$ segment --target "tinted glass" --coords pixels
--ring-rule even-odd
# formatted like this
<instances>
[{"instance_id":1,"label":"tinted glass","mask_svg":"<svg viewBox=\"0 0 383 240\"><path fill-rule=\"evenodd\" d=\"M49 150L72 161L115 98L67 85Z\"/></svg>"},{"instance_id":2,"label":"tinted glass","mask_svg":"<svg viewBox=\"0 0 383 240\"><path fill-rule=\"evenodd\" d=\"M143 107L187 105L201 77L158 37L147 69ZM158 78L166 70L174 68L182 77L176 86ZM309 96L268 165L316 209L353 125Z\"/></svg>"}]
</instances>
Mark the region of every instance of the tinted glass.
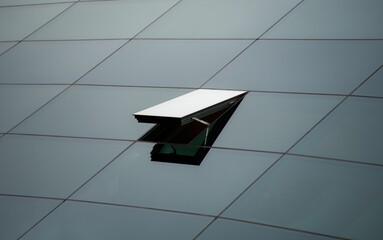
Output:
<instances>
[{"instance_id":1,"label":"tinted glass","mask_svg":"<svg viewBox=\"0 0 383 240\"><path fill-rule=\"evenodd\" d=\"M0 58L0 83L72 83L100 62L111 53L124 43L121 41L105 41L71 42L27 42L19 44Z\"/></svg>"},{"instance_id":2,"label":"tinted glass","mask_svg":"<svg viewBox=\"0 0 383 240\"><path fill-rule=\"evenodd\" d=\"M60 138L44 137L16 136L8 135L0 141L0 184L0 193L9 194L38 196L66 198L92 176L121 152L125 148L131 143L127 142L90 140Z\"/></svg>"},{"instance_id":3,"label":"tinted glass","mask_svg":"<svg viewBox=\"0 0 383 240\"><path fill-rule=\"evenodd\" d=\"M136 143L124 154L120 157L109 167L77 192L72 198L76 199L133 205L138 206L208 214L217 214L221 211L254 180L277 159L279 155L211 149L200 166L185 165L150 161L150 153L154 144Z\"/></svg>"},{"instance_id":4,"label":"tinted glass","mask_svg":"<svg viewBox=\"0 0 383 240\"><path fill-rule=\"evenodd\" d=\"M200 216L158 211L153 211L142 209L104 205L73 202L69 201L62 205L58 209L24 237L23 239L50 239L64 240L71 239L122 239L172 239L176 240L183 239L192 239L205 226L211 221L211 218Z\"/></svg>"},{"instance_id":5,"label":"tinted glass","mask_svg":"<svg viewBox=\"0 0 383 240\"><path fill-rule=\"evenodd\" d=\"M2 0L0 4L0 6L13 6L20 5L35 4L52 3L70 2L74 2L74 0Z\"/></svg>"},{"instance_id":6,"label":"tinted glass","mask_svg":"<svg viewBox=\"0 0 383 240\"><path fill-rule=\"evenodd\" d=\"M0 8L0 41L22 40L34 31L50 20L58 14L65 9L71 5L69 4L53 4L51 5L27 6L20 7L4 8Z\"/></svg>"},{"instance_id":7,"label":"tinted glass","mask_svg":"<svg viewBox=\"0 0 383 240\"><path fill-rule=\"evenodd\" d=\"M289 148L304 134L312 127L340 101L341 97L287 94L253 93L248 93L217 139L213 146L246 149L277 151L283 152Z\"/></svg>"},{"instance_id":8,"label":"tinted glass","mask_svg":"<svg viewBox=\"0 0 383 240\"><path fill-rule=\"evenodd\" d=\"M305 39L309 38L326 39L343 39L347 38L354 39L383 39L383 32L380 27L383 17L381 10L383 7L383 1L377 0L368 0L364 1L356 0L323 0L319 1L313 0L305 0L303 3L266 34L264 38L301 38Z\"/></svg>"},{"instance_id":9,"label":"tinted glass","mask_svg":"<svg viewBox=\"0 0 383 240\"><path fill-rule=\"evenodd\" d=\"M283 1L269 0L258 0L254 1L244 0L214 0L210 1L198 0L188 1L183 1L155 23L142 33L138 37L153 38L257 38L280 18L299 2L296 0Z\"/></svg>"},{"instance_id":10,"label":"tinted glass","mask_svg":"<svg viewBox=\"0 0 383 240\"><path fill-rule=\"evenodd\" d=\"M30 37L30 39L99 39L122 38L131 38L148 25L173 5L177 1L173 0L158 0L156 1L102 1L78 3L72 8ZM77 24L72 24L74 20Z\"/></svg>"},{"instance_id":11,"label":"tinted glass","mask_svg":"<svg viewBox=\"0 0 383 240\"><path fill-rule=\"evenodd\" d=\"M17 43L13 42L1 42L0 45L0 54L1 54L7 50L15 44Z\"/></svg>"},{"instance_id":12,"label":"tinted glass","mask_svg":"<svg viewBox=\"0 0 383 240\"><path fill-rule=\"evenodd\" d=\"M205 239L208 240L212 239L229 240L236 239L247 240L259 239L278 240L286 239L297 240L308 240L333 239L295 231L291 231L283 229L274 228L260 225L241 222L231 221L233 220L218 219L199 237L196 239L201 240Z\"/></svg>"},{"instance_id":13,"label":"tinted glass","mask_svg":"<svg viewBox=\"0 0 383 240\"><path fill-rule=\"evenodd\" d=\"M383 218L383 190L381 186L383 179L383 169L380 167L326 160L289 156L282 159L225 212L224 216L297 229L353 239L380 239L383 235L383 231L380 224Z\"/></svg>"},{"instance_id":14,"label":"tinted glass","mask_svg":"<svg viewBox=\"0 0 383 240\"><path fill-rule=\"evenodd\" d=\"M377 72L366 82L354 93L355 95L374 96L379 97L383 97L383 68L382 68Z\"/></svg>"},{"instance_id":15,"label":"tinted glass","mask_svg":"<svg viewBox=\"0 0 383 240\"><path fill-rule=\"evenodd\" d=\"M136 88L96 87L75 86L69 89L40 111L13 131L20 133L36 133L54 135L123 139L129 140L138 138L153 126L149 124L138 123L132 114L138 111L186 93L189 90L171 89Z\"/></svg>"},{"instance_id":16,"label":"tinted glass","mask_svg":"<svg viewBox=\"0 0 383 240\"><path fill-rule=\"evenodd\" d=\"M249 41L217 41L207 40L193 41L187 40L179 41L175 40L165 41L145 40L139 41L133 40L115 54L100 66L82 79L79 83L115 84L124 85L147 86L193 87L199 87L234 57L250 43Z\"/></svg>"},{"instance_id":17,"label":"tinted glass","mask_svg":"<svg viewBox=\"0 0 383 240\"><path fill-rule=\"evenodd\" d=\"M57 205L61 202L60 201L43 199L28 198L24 198L5 196L0 196L0 235L1 239L17 239L26 231L36 223L46 214L50 211Z\"/></svg>"},{"instance_id":18,"label":"tinted glass","mask_svg":"<svg viewBox=\"0 0 383 240\"><path fill-rule=\"evenodd\" d=\"M0 126L0 132L4 133L8 131L17 124L23 120L36 110L55 96L65 88L61 86L0 86L0 111L1 115Z\"/></svg>"},{"instance_id":19,"label":"tinted glass","mask_svg":"<svg viewBox=\"0 0 383 240\"><path fill-rule=\"evenodd\" d=\"M233 62L206 84L204 87L234 89L251 89L255 90L321 93L337 93L348 94L354 89L382 64L383 60L383 41L278 41L258 41L242 54Z\"/></svg>"},{"instance_id":20,"label":"tinted glass","mask_svg":"<svg viewBox=\"0 0 383 240\"><path fill-rule=\"evenodd\" d=\"M355 98L353 97L348 99L341 105L295 147L292 152L297 153L301 153L310 155L337 158L372 163L383 164L382 153L383 131L383 99L361 98Z\"/></svg>"}]
</instances>

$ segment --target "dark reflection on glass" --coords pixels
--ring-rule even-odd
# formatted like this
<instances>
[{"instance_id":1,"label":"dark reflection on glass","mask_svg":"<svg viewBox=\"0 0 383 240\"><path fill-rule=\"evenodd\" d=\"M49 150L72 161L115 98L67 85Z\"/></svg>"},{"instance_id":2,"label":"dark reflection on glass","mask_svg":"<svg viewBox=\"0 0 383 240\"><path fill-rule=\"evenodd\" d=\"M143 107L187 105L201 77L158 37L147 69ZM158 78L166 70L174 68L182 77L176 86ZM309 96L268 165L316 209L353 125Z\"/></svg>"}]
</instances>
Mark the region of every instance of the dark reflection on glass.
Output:
<instances>
[{"instance_id":1,"label":"dark reflection on glass","mask_svg":"<svg viewBox=\"0 0 383 240\"><path fill-rule=\"evenodd\" d=\"M148 133L143 136L140 140L146 141L161 142L156 144L155 144L151 152L151 160L154 161L166 162L195 165L200 165L204 158L206 156L214 142L244 97L240 98L228 103L224 106L219 108L219 110L209 114L209 115L183 125L179 124L174 124L174 122L161 123L152 128ZM203 123L209 123L209 125Z\"/></svg>"}]
</instances>

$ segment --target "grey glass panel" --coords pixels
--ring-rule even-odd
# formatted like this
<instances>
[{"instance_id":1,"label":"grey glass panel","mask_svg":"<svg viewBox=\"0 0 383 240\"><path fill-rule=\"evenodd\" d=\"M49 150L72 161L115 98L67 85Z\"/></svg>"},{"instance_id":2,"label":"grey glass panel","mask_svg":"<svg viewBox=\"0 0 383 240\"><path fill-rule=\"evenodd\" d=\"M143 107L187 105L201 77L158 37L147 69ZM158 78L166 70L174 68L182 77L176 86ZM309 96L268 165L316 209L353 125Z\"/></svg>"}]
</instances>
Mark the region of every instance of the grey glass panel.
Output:
<instances>
[{"instance_id":1,"label":"grey glass panel","mask_svg":"<svg viewBox=\"0 0 383 240\"><path fill-rule=\"evenodd\" d=\"M43 137L17 136L7 135L0 142L0 184L0 193L6 194L27 195L66 198L100 169L120 153L125 148L131 143L127 142L104 141Z\"/></svg>"},{"instance_id":2,"label":"grey glass panel","mask_svg":"<svg viewBox=\"0 0 383 240\"><path fill-rule=\"evenodd\" d=\"M121 41L105 41L71 42L28 42L22 43L15 47L0 58L0 83L72 83L88 71L124 43Z\"/></svg>"},{"instance_id":3,"label":"grey glass panel","mask_svg":"<svg viewBox=\"0 0 383 240\"><path fill-rule=\"evenodd\" d=\"M122 38L131 38L171 7L177 0L157 0L155 1L109 1L77 3L75 6L32 36L29 39L99 39Z\"/></svg>"},{"instance_id":4,"label":"grey glass panel","mask_svg":"<svg viewBox=\"0 0 383 240\"><path fill-rule=\"evenodd\" d=\"M21 40L26 37L34 31L50 20L70 5L71 4L54 4L50 5L27 6L7 8L0 8L0 41L4 41Z\"/></svg>"},{"instance_id":5,"label":"grey glass panel","mask_svg":"<svg viewBox=\"0 0 383 240\"><path fill-rule=\"evenodd\" d=\"M15 42L4 42L0 43L0 54L1 54L7 50L15 44L17 43ZM0 59L1 61L1 57Z\"/></svg>"},{"instance_id":6,"label":"grey glass panel","mask_svg":"<svg viewBox=\"0 0 383 240\"><path fill-rule=\"evenodd\" d=\"M335 106L341 99L340 97L288 94L249 93L241 103L214 144L214 146L247 149L277 151L284 152L289 148Z\"/></svg>"},{"instance_id":7,"label":"grey glass panel","mask_svg":"<svg viewBox=\"0 0 383 240\"><path fill-rule=\"evenodd\" d=\"M383 68L382 68L377 72L365 83L355 92L355 95L361 95L370 96L383 97Z\"/></svg>"},{"instance_id":8,"label":"grey glass panel","mask_svg":"<svg viewBox=\"0 0 383 240\"><path fill-rule=\"evenodd\" d=\"M309 92L324 93L339 93L348 94L363 81L383 63L383 41L258 41L248 49L233 62L205 85L207 87L237 89L246 89L276 91Z\"/></svg>"},{"instance_id":9,"label":"grey glass panel","mask_svg":"<svg viewBox=\"0 0 383 240\"><path fill-rule=\"evenodd\" d=\"M352 96L341 105L295 147L292 150L292 152L306 154L316 156L330 157L365 162L383 164L382 153L383 131L383 99L353 98Z\"/></svg>"},{"instance_id":10,"label":"grey glass panel","mask_svg":"<svg viewBox=\"0 0 383 240\"><path fill-rule=\"evenodd\" d=\"M248 45L251 41L215 41L211 40L199 41L190 41L186 40L180 41L172 40L168 41L164 40L159 41L151 40L147 40L137 41L133 40L120 50L104 63L81 80L80 83L114 84L146 86L199 87Z\"/></svg>"},{"instance_id":11,"label":"grey glass panel","mask_svg":"<svg viewBox=\"0 0 383 240\"><path fill-rule=\"evenodd\" d=\"M0 121L0 132L5 133L48 101L65 88L62 86L0 86L0 112L1 116Z\"/></svg>"},{"instance_id":12,"label":"grey glass panel","mask_svg":"<svg viewBox=\"0 0 383 240\"><path fill-rule=\"evenodd\" d=\"M137 143L123 155L75 194L72 199L78 199L105 202L133 205L198 213L211 214L218 214L255 179L277 159L280 155L235 151L211 149L200 166L183 165L150 161L150 153L154 144Z\"/></svg>"},{"instance_id":13,"label":"grey glass panel","mask_svg":"<svg viewBox=\"0 0 383 240\"><path fill-rule=\"evenodd\" d=\"M316 240L333 239L320 236L313 235L305 233L286 230L259 225L222 219L218 219L210 226L205 230L201 236L196 239L201 240L205 239L208 240L214 239L225 240L241 239L242 240L250 239L249 240L257 239L278 240L276 239L284 240L288 239L295 240Z\"/></svg>"},{"instance_id":14,"label":"grey glass panel","mask_svg":"<svg viewBox=\"0 0 383 240\"><path fill-rule=\"evenodd\" d=\"M296 0L285 1L269 0L214 0L210 1L198 0L186 0L182 2L138 36L140 37L179 38L257 38L280 18L299 2Z\"/></svg>"},{"instance_id":15,"label":"grey glass panel","mask_svg":"<svg viewBox=\"0 0 383 240\"><path fill-rule=\"evenodd\" d=\"M23 239L37 239L42 240L47 239L67 240L68 238L73 239L112 239L116 240L121 239L172 239L176 240L183 239L192 239L205 226L211 221L211 218L199 216L157 211L123 207L85 203L73 202L67 202L50 215L40 224L27 234Z\"/></svg>"},{"instance_id":16,"label":"grey glass panel","mask_svg":"<svg viewBox=\"0 0 383 240\"><path fill-rule=\"evenodd\" d=\"M121 139L137 139L154 125L148 124L138 123L132 114L140 110L184 94L190 90L170 89L138 88L127 88L83 86L74 86L69 89L63 94L17 128L13 131L21 133L39 133L55 135L70 136L95 137Z\"/></svg>"},{"instance_id":17,"label":"grey glass panel","mask_svg":"<svg viewBox=\"0 0 383 240\"><path fill-rule=\"evenodd\" d=\"M41 199L26 198L12 197L0 196L0 239L16 239L22 235L26 231L36 223L46 214L50 211L57 205L61 202L60 201Z\"/></svg>"},{"instance_id":18,"label":"grey glass panel","mask_svg":"<svg viewBox=\"0 0 383 240\"><path fill-rule=\"evenodd\" d=\"M12 6L21 5L34 4L51 3L71 2L74 2L74 0L1 0L0 5L1 6Z\"/></svg>"},{"instance_id":19,"label":"grey glass panel","mask_svg":"<svg viewBox=\"0 0 383 240\"><path fill-rule=\"evenodd\" d=\"M381 186L383 179L383 169L379 167L310 158L288 156L282 159L225 212L224 216L293 228L336 236L354 239L381 239L383 235L381 224L383 220L383 190Z\"/></svg>"},{"instance_id":20,"label":"grey glass panel","mask_svg":"<svg viewBox=\"0 0 383 240\"><path fill-rule=\"evenodd\" d=\"M323 0L319 1L313 0L306 0L267 33L263 38L296 38L343 39L347 38L358 39L383 39L383 31L381 31L381 24L383 21L382 8L383 10L383 1L377 0L368 0L364 1L356 0Z\"/></svg>"}]
</instances>

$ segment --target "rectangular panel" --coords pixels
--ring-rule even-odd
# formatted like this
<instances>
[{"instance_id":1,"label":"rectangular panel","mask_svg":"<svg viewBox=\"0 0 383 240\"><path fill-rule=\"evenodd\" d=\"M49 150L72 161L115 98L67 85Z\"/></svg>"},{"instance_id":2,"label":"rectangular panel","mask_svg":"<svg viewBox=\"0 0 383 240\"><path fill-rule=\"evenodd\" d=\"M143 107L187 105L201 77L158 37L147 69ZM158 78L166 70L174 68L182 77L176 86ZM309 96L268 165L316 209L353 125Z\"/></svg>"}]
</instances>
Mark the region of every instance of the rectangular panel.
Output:
<instances>
[{"instance_id":1,"label":"rectangular panel","mask_svg":"<svg viewBox=\"0 0 383 240\"><path fill-rule=\"evenodd\" d=\"M158 211L145 209L125 207L67 201L46 218L23 238L23 240L52 240L85 239L100 240L111 239L115 240L140 239L163 239L170 240L191 239L209 223L213 219L209 217L192 215L170 212Z\"/></svg>"},{"instance_id":2,"label":"rectangular panel","mask_svg":"<svg viewBox=\"0 0 383 240\"><path fill-rule=\"evenodd\" d=\"M215 149L211 149L201 165L197 166L164 163L150 161L150 154L154 144L142 143L136 143L110 165L76 193L72 198L75 199L131 205L205 214L218 214L232 201L255 179L263 173L280 155Z\"/></svg>"},{"instance_id":3,"label":"rectangular panel","mask_svg":"<svg viewBox=\"0 0 383 240\"><path fill-rule=\"evenodd\" d=\"M32 198L18 197L4 196L0 196L0 239L17 239L26 231L35 224L50 211L62 201L52 200Z\"/></svg>"},{"instance_id":4,"label":"rectangular panel","mask_svg":"<svg viewBox=\"0 0 383 240\"><path fill-rule=\"evenodd\" d=\"M130 142L91 140L64 138L42 137L23 136L5 135L0 142L0 193L5 194L66 198L130 144Z\"/></svg>"},{"instance_id":5,"label":"rectangular panel","mask_svg":"<svg viewBox=\"0 0 383 240\"><path fill-rule=\"evenodd\" d=\"M173 120L177 120L183 123L190 122L192 117L204 116L208 110L210 113L212 109L219 109L223 105L229 104L246 93L246 91L213 90L204 89L200 89L189 93L154 106L144 110L134 113L134 116L141 122L149 122L156 123L165 121L169 119Z\"/></svg>"},{"instance_id":6,"label":"rectangular panel","mask_svg":"<svg viewBox=\"0 0 383 240\"><path fill-rule=\"evenodd\" d=\"M285 227L350 239L383 239L383 223L383 190L382 186L383 178L383 168L364 164L358 164L312 158L292 156L286 156L275 165L238 199L223 215L232 218Z\"/></svg>"},{"instance_id":7,"label":"rectangular panel","mask_svg":"<svg viewBox=\"0 0 383 240\"><path fill-rule=\"evenodd\" d=\"M124 41L57 41L49 42L43 41L41 42L24 42L19 44L3 55L0 59L0 83L25 83L29 84L52 83L72 83L95 66L124 43Z\"/></svg>"},{"instance_id":8,"label":"rectangular panel","mask_svg":"<svg viewBox=\"0 0 383 240\"><path fill-rule=\"evenodd\" d=\"M103 1L81 2L75 4L74 6L34 34L28 39L41 40L85 39L104 39L127 38L131 38L143 29L172 6L177 1L173 0L139 1L131 0L129 1Z\"/></svg>"},{"instance_id":9,"label":"rectangular panel","mask_svg":"<svg viewBox=\"0 0 383 240\"><path fill-rule=\"evenodd\" d=\"M56 16L66 8L70 6L70 4L51 4L47 5L26 6L14 7L4 7L0 8L0 41L7 41L22 40L34 31L50 20Z\"/></svg>"},{"instance_id":10,"label":"rectangular panel","mask_svg":"<svg viewBox=\"0 0 383 240\"><path fill-rule=\"evenodd\" d=\"M284 38L307 39L382 39L383 35L382 27L383 17L382 11L383 7L383 1L377 0L305 0L279 23L264 35L265 38Z\"/></svg>"},{"instance_id":11,"label":"rectangular panel","mask_svg":"<svg viewBox=\"0 0 383 240\"><path fill-rule=\"evenodd\" d=\"M17 124L23 120L40 107L47 102L65 88L65 86L7 86L3 85L5 86L0 86L0 113L1 117L0 126L0 133L5 133Z\"/></svg>"},{"instance_id":12,"label":"rectangular panel","mask_svg":"<svg viewBox=\"0 0 383 240\"><path fill-rule=\"evenodd\" d=\"M148 38L257 38L270 27L299 2L298 0L219 0L186 0L181 2L147 29L139 35L139 37Z\"/></svg>"}]
</instances>

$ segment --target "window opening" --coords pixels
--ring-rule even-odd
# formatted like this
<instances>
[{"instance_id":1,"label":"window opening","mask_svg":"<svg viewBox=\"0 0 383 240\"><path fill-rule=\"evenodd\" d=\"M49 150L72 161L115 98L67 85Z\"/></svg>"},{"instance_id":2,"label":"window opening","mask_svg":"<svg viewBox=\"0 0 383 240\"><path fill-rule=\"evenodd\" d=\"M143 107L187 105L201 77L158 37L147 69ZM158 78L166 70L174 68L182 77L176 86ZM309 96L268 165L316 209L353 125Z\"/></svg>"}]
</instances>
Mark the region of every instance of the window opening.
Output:
<instances>
[{"instance_id":1,"label":"window opening","mask_svg":"<svg viewBox=\"0 0 383 240\"><path fill-rule=\"evenodd\" d=\"M191 114L183 119L174 119L170 117L146 116L144 118L136 117L140 121L157 121L158 123L143 136L139 139L142 141L156 142L150 154L152 161L166 162L195 165L200 165L212 145L244 97L246 92L239 92L239 94L228 99ZM208 90L211 91L220 91L218 90Z\"/></svg>"}]
</instances>

